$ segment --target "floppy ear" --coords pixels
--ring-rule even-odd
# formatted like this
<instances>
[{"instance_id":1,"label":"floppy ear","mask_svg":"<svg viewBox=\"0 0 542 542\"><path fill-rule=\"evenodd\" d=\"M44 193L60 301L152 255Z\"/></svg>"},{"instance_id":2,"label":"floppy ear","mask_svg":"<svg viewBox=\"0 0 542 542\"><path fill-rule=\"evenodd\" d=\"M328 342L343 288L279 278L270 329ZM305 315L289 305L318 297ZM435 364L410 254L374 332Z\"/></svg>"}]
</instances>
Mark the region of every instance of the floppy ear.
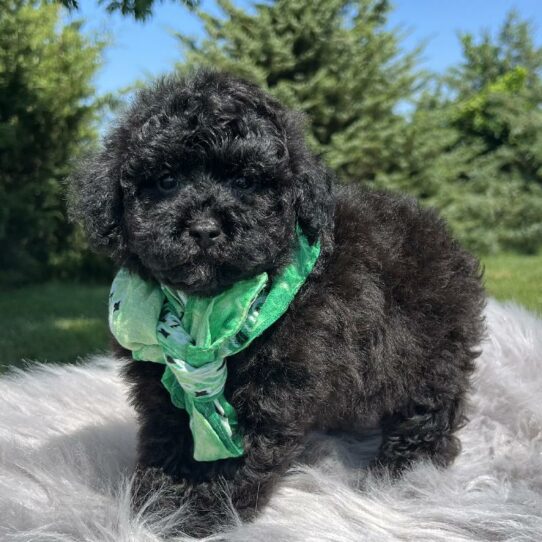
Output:
<instances>
[{"instance_id":1,"label":"floppy ear","mask_svg":"<svg viewBox=\"0 0 542 542\"><path fill-rule=\"evenodd\" d=\"M117 262L121 262L127 253L125 239L122 229L123 206L122 191L120 180L120 172L108 161L104 150L81 161L76 170L68 179L68 192L69 214L71 219L81 224L92 249L96 251L107 255Z\"/></svg>"},{"instance_id":2,"label":"floppy ear","mask_svg":"<svg viewBox=\"0 0 542 542\"><path fill-rule=\"evenodd\" d=\"M312 156L309 159L310 167L303 168L303 172L296 178L296 211L299 225L311 244L318 239L322 230L329 226L332 220L334 209L333 184L334 180L333 175L316 157Z\"/></svg>"},{"instance_id":3,"label":"floppy ear","mask_svg":"<svg viewBox=\"0 0 542 542\"><path fill-rule=\"evenodd\" d=\"M278 125L284 141L293 178L294 192L294 202L297 219L299 225L311 244L317 241L321 232L331 224L333 218L335 202L334 186L335 178L333 173L327 168L323 162L308 149L303 128L305 124L305 116L301 113L290 110L279 109L278 120Z\"/></svg>"}]
</instances>

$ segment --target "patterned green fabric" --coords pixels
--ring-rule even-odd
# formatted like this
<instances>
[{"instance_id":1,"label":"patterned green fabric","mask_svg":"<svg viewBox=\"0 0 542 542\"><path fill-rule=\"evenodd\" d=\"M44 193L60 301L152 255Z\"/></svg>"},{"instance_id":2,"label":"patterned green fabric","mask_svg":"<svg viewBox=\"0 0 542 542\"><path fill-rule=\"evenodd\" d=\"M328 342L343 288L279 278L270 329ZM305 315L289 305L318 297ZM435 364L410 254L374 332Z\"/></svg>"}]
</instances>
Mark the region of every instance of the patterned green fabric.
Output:
<instances>
[{"instance_id":1,"label":"patterned green fabric","mask_svg":"<svg viewBox=\"0 0 542 542\"><path fill-rule=\"evenodd\" d=\"M242 350L282 316L313 268L320 252L319 242L311 246L298 229L297 246L290 264L270 284L267 272L236 283L228 289L214 297L187 296L166 286L145 280L123 268L119 271L112 283L109 306L109 323L111 331L121 345L130 350L135 360L159 362L166 365L162 381L176 407L186 409L190 417L190 427L194 442L194 460L210 461L243 455L243 439L239 432L235 410L224 397L224 388L227 376L226 358Z\"/></svg>"}]
</instances>

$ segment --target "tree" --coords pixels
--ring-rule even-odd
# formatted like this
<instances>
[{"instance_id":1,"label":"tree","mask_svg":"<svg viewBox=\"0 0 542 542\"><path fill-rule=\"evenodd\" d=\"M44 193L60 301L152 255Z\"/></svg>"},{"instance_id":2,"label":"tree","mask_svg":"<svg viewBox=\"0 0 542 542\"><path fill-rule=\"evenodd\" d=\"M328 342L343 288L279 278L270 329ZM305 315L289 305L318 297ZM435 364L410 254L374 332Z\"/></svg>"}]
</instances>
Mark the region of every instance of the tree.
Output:
<instances>
[{"instance_id":1,"label":"tree","mask_svg":"<svg viewBox=\"0 0 542 542\"><path fill-rule=\"evenodd\" d=\"M507 16L495 38L489 31L483 31L478 40L472 33L460 33L459 37L462 45L463 53L463 61L456 67L452 68L446 76L445 80L451 90L461 99L480 91L509 72L519 67L524 68L526 72L526 88L540 90L540 81L542 65L542 48L537 47L534 42L532 22L521 20L517 12L512 10Z\"/></svg>"},{"instance_id":2,"label":"tree","mask_svg":"<svg viewBox=\"0 0 542 542\"><path fill-rule=\"evenodd\" d=\"M508 15L495 39L487 31L478 39L471 34L462 34L463 61L443 78L437 91L423 95L405 134L405 148L399 150L398 155L404 157L404 162L393 171L379 177L376 184L388 188L406 190L442 210L458 236L470 247L480 252L494 252L505 249L533 252L542 246L542 49L534 46L532 27L513 12Z\"/></svg>"},{"instance_id":3,"label":"tree","mask_svg":"<svg viewBox=\"0 0 542 542\"><path fill-rule=\"evenodd\" d=\"M401 55L397 34L384 26L390 7L387 0L313 0L277 0L273 2L255 4L253 14L234 6L229 0L218 0L224 17L215 17L201 11L196 12L203 21L207 36L201 43L183 35L178 36L186 52L186 61L178 68L183 71L202 65L227 70L257 82L285 104L307 114L309 140L315 151L326 155L326 159L347 181L374 179L380 172L389 169L396 160L394 151L405 124L405 119L395 111L399 103L410 98L417 81L417 75L413 69L418 51Z\"/></svg>"},{"instance_id":4,"label":"tree","mask_svg":"<svg viewBox=\"0 0 542 542\"><path fill-rule=\"evenodd\" d=\"M130 16L137 20L143 21L151 17L152 15L155 0L98 0L99 4L105 5L106 10L111 13L118 12L125 16ZM59 4L70 10L77 10L79 7L79 0L57 0ZM198 0L179 0L188 7L192 8L198 4Z\"/></svg>"},{"instance_id":5,"label":"tree","mask_svg":"<svg viewBox=\"0 0 542 542\"><path fill-rule=\"evenodd\" d=\"M63 25L60 20L60 7L32 0L2 0L0 14L0 202L0 265L2 282L12 282L41 278L53 267L63 265L74 233L72 226L68 224L63 198L62 182L69 170L69 164L85 146L95 141L94 123L96 112L92 99L94 90L90 82L100 62L103 42L97 40L92 42L79 32L79 23Z\"/></svg>"}]
</instances>

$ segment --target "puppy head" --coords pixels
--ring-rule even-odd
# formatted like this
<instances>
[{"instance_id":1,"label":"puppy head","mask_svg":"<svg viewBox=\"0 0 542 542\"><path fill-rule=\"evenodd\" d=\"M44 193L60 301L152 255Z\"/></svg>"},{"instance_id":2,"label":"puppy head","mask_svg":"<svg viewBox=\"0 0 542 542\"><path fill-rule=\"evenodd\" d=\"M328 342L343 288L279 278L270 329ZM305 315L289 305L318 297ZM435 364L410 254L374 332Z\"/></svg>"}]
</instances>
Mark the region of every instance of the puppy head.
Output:
<instances>
[{"instance_id":1,"label":"puppy head","mask_svg":"<svg viewBox=\"0 0 542 542\"><path fill-rule=\"evenodd\" d=\"M299 116L285 108L252 84L222 73L202 71L186 78L170 77L139 93L133 104L105 139L101 150L82 163L70 180L72 216L82 222L91 246L113 258L117 263L176 288L202 295L215 294L238 280L265 271L273 271L285 261L292 245L297 222L311 242L315 242L330 220L332 210L331 179L327 169L306 149Z\"/></svg>"}]
</instances>

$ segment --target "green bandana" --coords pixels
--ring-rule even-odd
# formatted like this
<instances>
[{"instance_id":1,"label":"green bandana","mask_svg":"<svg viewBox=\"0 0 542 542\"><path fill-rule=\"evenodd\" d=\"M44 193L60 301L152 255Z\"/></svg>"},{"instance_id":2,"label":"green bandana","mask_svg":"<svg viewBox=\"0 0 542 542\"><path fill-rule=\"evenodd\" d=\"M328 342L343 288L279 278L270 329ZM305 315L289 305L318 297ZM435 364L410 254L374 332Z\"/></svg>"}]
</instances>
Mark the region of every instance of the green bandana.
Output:
<instances>
[{"instance_id":1,"label":"green bandana","mask_svg":"<svg viewBox=\"0 0 542 542\"><path fill-rule=\"evenodd\" d=\"M194 459L200 462L243 456L243 439L239 433L236 412L224 397L224 390L227 374L226 358L241 351L281 317L314 267L320 251L319 243L311 246L298 229L298 243L291 262L269 285L269 277L265 272L252 278L240 281L215 297L188 296L163 285L145 280L123 268L118 272L111 287L109 307L109 323L111 331L120 344L131 351L134 360L159 362L167 365L161 380L176 407L186 409L190 417L190 427L194 442Z\"/></svg>"}]
</instances>

